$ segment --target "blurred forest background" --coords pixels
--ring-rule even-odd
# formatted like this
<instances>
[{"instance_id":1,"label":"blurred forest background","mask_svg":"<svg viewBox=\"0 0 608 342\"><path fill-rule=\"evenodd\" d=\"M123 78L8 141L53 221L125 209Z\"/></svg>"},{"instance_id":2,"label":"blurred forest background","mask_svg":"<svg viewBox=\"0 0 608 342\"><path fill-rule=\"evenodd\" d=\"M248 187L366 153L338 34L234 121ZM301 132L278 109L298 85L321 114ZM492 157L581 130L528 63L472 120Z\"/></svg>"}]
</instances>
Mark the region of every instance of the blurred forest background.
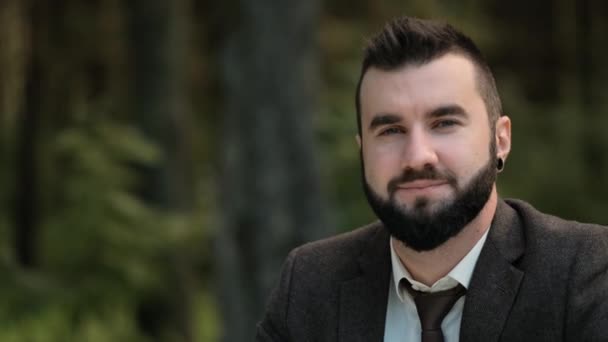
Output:
<instances>
[{"instance_id":1,"label":"blurred forest background","mask_svg":"<svg viewBox=\"0 0 608 342\"><path fill-rule=\"evenodd\" d=\"M374 219L361 192L354 108L354 93L364 39L380 29L385 20L402 14L446 20L475 38L494 70L506 112L513 120L513 150L498 185L503 196L521 197L546 211L572 219L608 223L608 164L607 65L608 2L589 0L401 0L292 0L202 0L1 0L0 7L0 302L0 341L185 341L252 341L267 296L288 250L303 242L351 229Z\"/></svg>"}]
</instances>

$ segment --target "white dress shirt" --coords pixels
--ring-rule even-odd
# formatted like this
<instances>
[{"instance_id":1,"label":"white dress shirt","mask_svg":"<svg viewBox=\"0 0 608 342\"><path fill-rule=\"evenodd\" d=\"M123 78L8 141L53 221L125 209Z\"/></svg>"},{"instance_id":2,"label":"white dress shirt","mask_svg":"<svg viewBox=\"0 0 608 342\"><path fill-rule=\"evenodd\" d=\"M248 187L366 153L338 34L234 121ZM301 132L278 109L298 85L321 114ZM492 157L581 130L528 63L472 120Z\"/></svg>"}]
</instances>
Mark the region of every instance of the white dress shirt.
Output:
<instances>
[{"instance_id":1,"label":"white dress shirt","mask_svg":"<svg viewBox=\"0 0 608 342\"><path fill-rule=\"evenodd\" d=\"M398 257L393 245L396 241L391 237L390 244L393 282L389 282L389 291L384 338L384 342L416 342L421 340L421 327L415 303L407 290L399 286L401 279L406 278L412 285L414 289L425 292L437 292L455 287L459 283L468 289L472 274L482 248L485 243L489 229L488 229L466 256L445 276L429 287L413 279ZM466 293L464 297L459 298L442 322L442 326L445 342L458 342L463 309L466 298Z\"/></svg>"}]
</instances>

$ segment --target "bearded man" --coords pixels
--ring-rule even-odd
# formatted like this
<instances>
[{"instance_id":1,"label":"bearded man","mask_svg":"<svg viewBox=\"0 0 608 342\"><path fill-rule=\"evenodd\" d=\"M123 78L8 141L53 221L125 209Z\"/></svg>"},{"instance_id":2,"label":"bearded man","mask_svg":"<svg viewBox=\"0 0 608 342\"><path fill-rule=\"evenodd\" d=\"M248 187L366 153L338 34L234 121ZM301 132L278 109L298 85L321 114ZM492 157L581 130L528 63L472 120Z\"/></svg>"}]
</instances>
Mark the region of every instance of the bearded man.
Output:
<instances>
[{"instance_id":1,"label":"bearded man","mask_svg":"<svg viewBox=\"0 0 608 342\"><path fill-rule=\"evenodd\" d=\"M511 146L511 120L502 113L501 103L490 68L472 40L449 25L436 22L404 17L389 22L382 31L370 40L365 50L356 96L358 128L357 142L360 149L363 187L368 201L380 221L344 234L296 248L287 257L280 280L269 300L265 316L258 326L257 341L539 341L608 340L608 229L602 226L577 223L541 213L521 200L501 200L496 189L497 174L504 168Z\"/></svg>"}]
</instances>

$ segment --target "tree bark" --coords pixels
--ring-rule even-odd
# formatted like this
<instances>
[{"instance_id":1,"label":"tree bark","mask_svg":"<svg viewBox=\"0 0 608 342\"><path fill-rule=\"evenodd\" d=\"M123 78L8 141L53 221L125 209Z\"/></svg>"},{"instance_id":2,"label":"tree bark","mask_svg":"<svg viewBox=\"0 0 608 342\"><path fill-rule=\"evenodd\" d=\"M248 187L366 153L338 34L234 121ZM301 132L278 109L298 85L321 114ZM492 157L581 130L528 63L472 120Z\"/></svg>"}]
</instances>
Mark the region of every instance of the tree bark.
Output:
<instances>
[{"instance_id":1,"label":"tree bark","mask_svg":"<svg viewBox=\"0 0 608 342\"><path fill-rule=\"evenodd\" d=\"M36 268L39 263L37 249L37 241L39 232L40 212L39 174L40 154L39 142L41 113L43 101L43 51L41 51L41 43L44 38L46 5L46 1L31 1L26 14L29 27L29 51L25 68L25 81L23 99L17 122L16 153L14 228L14 249L16 261L20 266L27 268Z\"/></svg>"},{"instance_id":2,"label":"tree bark","mask_svg":"<svg viewBox=\"0 0 608 342\"><path fill-rule=\"evenodd\" d=\"M261 317L266 299L277 278L281 263L288 251L300 243L318 238L326 233L324 208L321 199L318 170L315 158L312 117L315 107L317 72L316 30L319 7L316 1L285 2L268 0L260 1L241 1L236 13L231 12L229 31L223 48L221 76L225 89L223 122L220 127L221 171L217 190L220 199L222 216L215 246L215 256L220 294L220 306L225 324L224 341L250 341L255 333L255 324Z\"/></svg>"},{"instance_id":3,"label":"tree bark","mask_svg":"<svg viewBox=\"0 0 608 342\"><path fill-rule=\"evenodd\" d=\"M138 124L148 138L160 148L163 156L162 165L154 166L144 166L140 168L144 180L141 189L141 195L147 203L162 212L189 215L192 210L193 193L191 189L192 178L189 172L191 165L190 127L188 107L188 96L184 63L187 55L188 41L188 0L169 1L159 0L137 0L129 2L129 15L130 39L132 50L134 113ZM166 292L153 295L140 308L140 321L144 330L150 335L159 339L167 330L176 330L184 341L195 341L194 328L192 320L193 284L192 268L181 251L175 250L168 257L172 270ZM160 321L166 326L155 326Z\"/></svg>"}]
</instances>

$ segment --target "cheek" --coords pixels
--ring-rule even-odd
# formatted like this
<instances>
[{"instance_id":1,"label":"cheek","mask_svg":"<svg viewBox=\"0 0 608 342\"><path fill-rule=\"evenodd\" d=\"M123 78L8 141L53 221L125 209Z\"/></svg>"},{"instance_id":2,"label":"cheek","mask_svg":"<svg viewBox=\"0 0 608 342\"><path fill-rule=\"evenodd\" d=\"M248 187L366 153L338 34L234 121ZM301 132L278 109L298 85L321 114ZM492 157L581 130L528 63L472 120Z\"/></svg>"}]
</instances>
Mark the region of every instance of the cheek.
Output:
<instances>
[{"instance_id":1,"label":"cheek","mask_svg":"<svg viewBox=\"0 0 608 342\"><path fill-rule=\"evenodd\" d=\"M364 157L366 178L369 184L376 190L386 191L386 186L391 179L400 174L401 170L401 165L400 150L398 146L384 146L380 148L376 147L368 147L364 152L363 159Z\"/></svg>"},{"instance_id":2,"label":"cheek","mask_svg":"<svg viewBox=\"0 0 608 342\"><path fill-rule=\"evenodd\" d=\"M448 169L457 175L466 182L470 178L482 167L487 163L489 156L489 138L480 136L476 136L468 139L455 139L444 143L437 149L441 151L439 157L441 167Z\"/></svg>"}]
</instances>

